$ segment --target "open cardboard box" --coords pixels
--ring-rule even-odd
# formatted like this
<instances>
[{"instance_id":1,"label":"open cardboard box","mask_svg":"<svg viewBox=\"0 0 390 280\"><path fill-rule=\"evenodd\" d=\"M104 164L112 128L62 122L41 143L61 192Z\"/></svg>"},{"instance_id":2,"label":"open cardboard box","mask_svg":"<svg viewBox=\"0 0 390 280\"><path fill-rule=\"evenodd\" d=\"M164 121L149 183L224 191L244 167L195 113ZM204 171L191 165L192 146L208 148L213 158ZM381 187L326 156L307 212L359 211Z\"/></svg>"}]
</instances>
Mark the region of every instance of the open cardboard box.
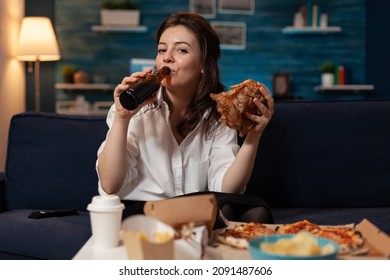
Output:
<instances>
[{"instance_id":1,"label":"open cardboard box","mask_svg":"<svg viewBox=\"0 0 390 280\"><path fill-rule=\"evenodd\" d=\"M216 197L212 194L203 194L201 195L178 197L163 200L146 202L144 208L145 215L155 218L165 223L170 225L176 229L180 229L181 226L192 222L197 226L206 226L210 234L211 234L216 219L217 207Z\"/></svg>"},{"instance_id":2,"label":"open cardboard box","mask_svg":"<svg viewBox=\"0 0 390 280\"><path fill-rule=\"evenodd\" d=\"M355 226L363 235L366 239L365 245L369 250L366 255L356 256L350 256L346 255L344 259L390 259L390 237L386 233L382 231L368 220L364 218L360 223Z\"/></svg>"},{"instance_id":3,"label":"open cardboard box","mask_svg":"<svg viewBox=\"0 0 390 280\"><path fill-rule=\"evenodd\" d=\"M337 259L356 260L385 260L390 259L390 237L379 229L367 219L363 219L356 227L363 235L366 240L364 247L368 249L368 253L361 255L340 255ZM215 242L214 241L214 246L207 246L204 259L251 259L249 250L237 249ZM225 223L229 226L236 224L238 222L225 221ZM273 228L278 225L268 225L269 227ZM214 234L218 234L218 230Z\"/></svg>"},{"instance_id":4,"label":"open cardboard box","mask_svg":"<svg viewBox=\"0 0 390 280\"><path fill-rule=\"evenodd\" d=\"M191 238L178 239L174 240L174 259L203 259L204 248L208 243L216 218L217 208L217 202L215 196L212 194L203 194L201 195L178 197L164 200L147 202L144 207L144 212L146 216L152 217L173 227L174 229L179 231L191 223L194 227L191 231Z\"/></svg>"}]
</instances>

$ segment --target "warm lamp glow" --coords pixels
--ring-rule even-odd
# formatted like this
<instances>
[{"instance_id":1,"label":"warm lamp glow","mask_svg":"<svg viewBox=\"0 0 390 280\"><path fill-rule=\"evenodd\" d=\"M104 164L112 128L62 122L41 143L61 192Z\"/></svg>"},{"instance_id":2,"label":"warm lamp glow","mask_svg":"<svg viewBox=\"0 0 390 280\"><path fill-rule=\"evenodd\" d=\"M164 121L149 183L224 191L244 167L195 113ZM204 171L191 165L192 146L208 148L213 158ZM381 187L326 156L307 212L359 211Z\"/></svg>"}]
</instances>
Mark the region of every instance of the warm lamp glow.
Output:
<instances>
[{"instance_id":1,"label":"warm lamp glow","mask_svg":"<svg viewBox=\"0 0 390 280\"><path fill-rule=\"evenodd\" d=\"M61 59L53 27L49 18L45 17L24 17L22 23L19 39L19 43L17 55L17 59L24 61L34 61L34 79L35 111L40 111L40 66L40 61L52 61Z\"/></svg>"},{"instance_id":2,"label":"warm lamp glow","mask_svg":"<svg viewBox=\"0 0 390 280\"><path fill-rule=\"evenodd\" d=\"M26 61L51 61L60 59L60 55L57 42L54 31L53 27L49 18L43 17L25 17L22 22L19 40L19 44L18 48L17 57L19 60Z\"/></svg>"}]
</instances>

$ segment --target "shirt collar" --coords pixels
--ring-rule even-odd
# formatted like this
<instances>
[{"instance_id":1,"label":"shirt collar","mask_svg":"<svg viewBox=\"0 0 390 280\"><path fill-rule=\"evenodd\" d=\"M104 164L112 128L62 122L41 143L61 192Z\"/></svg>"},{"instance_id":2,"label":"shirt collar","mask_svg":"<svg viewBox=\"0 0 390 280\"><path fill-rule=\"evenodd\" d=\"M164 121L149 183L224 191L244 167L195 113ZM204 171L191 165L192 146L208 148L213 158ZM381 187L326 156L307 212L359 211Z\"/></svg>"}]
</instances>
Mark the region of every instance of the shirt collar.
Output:
<instances>
[{"instance_id":1,"label":"shirt collar","mask_svg":"<svg viewBox=\"0 0 390 280\"><path fill-rule=\"evenodd\" d=\"M162 89L163 91L163 86L160 86L160 87L156 95L157 99L158 106L160 107L164 107L164 106L168 109L167 103L163 100L163 96ZM211 108L209 108L204 112L203 117L203 119L208 119L209 116L211 112Z\"/></svg>"}]
</instances>

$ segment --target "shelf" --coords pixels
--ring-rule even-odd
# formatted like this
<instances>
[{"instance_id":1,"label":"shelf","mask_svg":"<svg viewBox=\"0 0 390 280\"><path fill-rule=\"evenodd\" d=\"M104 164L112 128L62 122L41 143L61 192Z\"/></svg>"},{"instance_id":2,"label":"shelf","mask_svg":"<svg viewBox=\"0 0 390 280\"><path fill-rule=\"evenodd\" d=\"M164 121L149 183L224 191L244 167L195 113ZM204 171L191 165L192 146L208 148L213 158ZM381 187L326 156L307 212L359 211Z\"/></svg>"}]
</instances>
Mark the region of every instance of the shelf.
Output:
<instances>
[{"instance_id":1,"label":"shelf","mask_svg":"<svg viewBox=\"0 0 390 280\"><path fill-rule=\"evenodd\" d=\"M92 31L101 32L136 32L140 33L147 32L148 30L147 26L138 26L120 25L95 25L91 26L91 28Z\"/></svg>"},{"instance_id":2,"label":"shelf","mask_svg":"<svg viewBox=\"0 0 390 280\"><path fill-rule=\"evenodd\" d=\"M114 102L99 101L92 103L94 104L85 103L80 107L78 107L76 103L73 99L72 101L57 101L56 104L56 113L60 114L71 115L77 115L100 116L106 116L109 110L113 103Z\"/></svg>"},{"instance_id":3,"label":"shelf","mask_svg":"<svg viewBox=\"0 0 390 280\"><path fill-rule=\"evenodd\" d=\"M308 27L296 28L292 26L288 26L282 29L282 33L287 34L295 35L296 34L309 34L307 35L314 34L319 34L334 33L341 32L341 27L337 26L329 26L325 28L319 27Z\"/></svg>"},{"instance_id":4,"label":"shelf","mask_svg":"<svg viewBox=\"0 0 390 280\"><path fill-rule=\"evenodd\" d=\"M365 84L359 85L355 85L350 84L346 85L342 85L324 86L320 85L320 86L315 87L315 91L326 92L356 92L354 93L363 92L369 92L374 90L374 85L368 85L370 84L364 85Z\"/></svg>"},{"instance_id":5,"label":"shelf","mask_svg":"<svg viewBox=\"0 0 390 280\"><path fill-rule=\"evenodd\" d=\"M55 85L55 89L70 90L94 90L99 91L112 90L116 87L114 85L108 84L90 84L86 83L84 84L64 83L56 83Z\"/></svg>"}]
</instances>

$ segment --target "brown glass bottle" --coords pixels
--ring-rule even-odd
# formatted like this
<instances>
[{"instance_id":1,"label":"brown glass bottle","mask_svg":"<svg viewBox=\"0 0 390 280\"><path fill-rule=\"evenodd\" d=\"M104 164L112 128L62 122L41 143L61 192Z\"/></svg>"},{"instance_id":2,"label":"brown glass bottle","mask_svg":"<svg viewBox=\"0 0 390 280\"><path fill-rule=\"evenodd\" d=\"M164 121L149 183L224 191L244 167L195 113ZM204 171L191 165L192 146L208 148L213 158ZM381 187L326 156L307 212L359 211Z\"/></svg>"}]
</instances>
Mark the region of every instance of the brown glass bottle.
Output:
<instances>
[{"instance_id":1,"label":"brown glass bottle","mask_svg":"<svg viewBox=\"0 0 390 280\"><path fill-rule=\"evenodd\" d=\"M122 92L119 99L121 104L125 109L129 110L133 110L137 108L140 104L150 97L157 93L157 91L161 85L161 81L168 76L169 76L171 71L169 67L165 66L158 71L147 74L146 78L141 80L136 83L131 85L128 90Z\"/></svg>"}]
</instances>

